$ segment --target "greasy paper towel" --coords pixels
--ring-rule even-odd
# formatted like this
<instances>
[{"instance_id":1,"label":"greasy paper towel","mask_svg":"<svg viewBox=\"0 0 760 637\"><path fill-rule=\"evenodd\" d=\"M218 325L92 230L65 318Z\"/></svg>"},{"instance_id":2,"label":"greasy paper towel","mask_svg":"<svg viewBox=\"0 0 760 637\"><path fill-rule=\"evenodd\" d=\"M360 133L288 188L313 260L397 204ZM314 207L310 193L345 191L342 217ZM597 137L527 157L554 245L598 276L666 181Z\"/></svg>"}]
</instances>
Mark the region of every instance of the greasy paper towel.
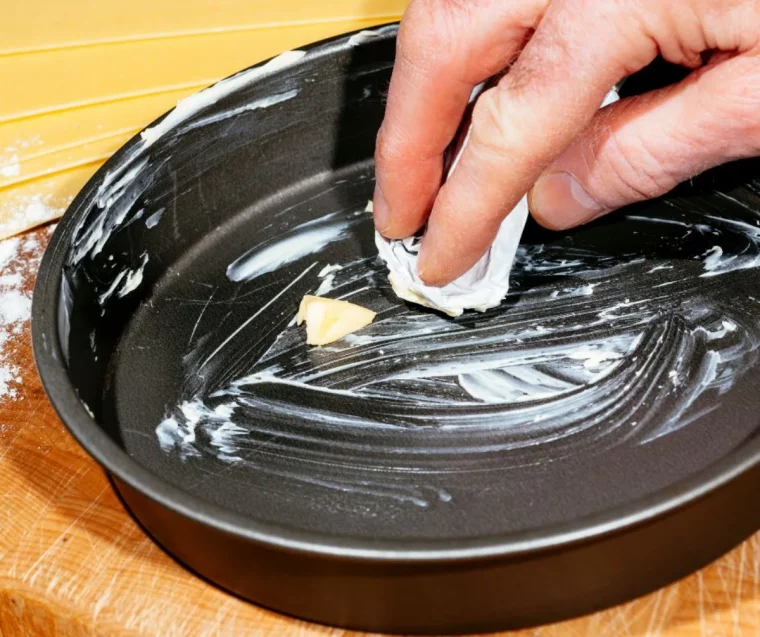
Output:
<instances>
[{"instance_id":1,"label":"greasy paper towel","mask_svg":"<svg viewBox=\"0 0 760 637\"><path fill-rule=\"evenodd\" d=\"M388 240L376 231L375 240L380 255L390 270L389 280L396 295L405 300L441 311L451 316L459 316L466 308L482 312L499 305L509 290L509 277L521 236L529 214L527 196L524 196L503 221L492 246L470 270L454 281L442 287L427 286L419 278L417 272L417 259L422 238L421 234L401 240ZM613 88L605 97L602 107L619 99L617 91ZM474 101L486 84L482 84L474 90L470 100ZM447 174L451 175L461 154L460 148ZM468 130L462 148L466 145L469 134ZM366 210L372 211L371 201Z\"/></svg>"}]
</instances>

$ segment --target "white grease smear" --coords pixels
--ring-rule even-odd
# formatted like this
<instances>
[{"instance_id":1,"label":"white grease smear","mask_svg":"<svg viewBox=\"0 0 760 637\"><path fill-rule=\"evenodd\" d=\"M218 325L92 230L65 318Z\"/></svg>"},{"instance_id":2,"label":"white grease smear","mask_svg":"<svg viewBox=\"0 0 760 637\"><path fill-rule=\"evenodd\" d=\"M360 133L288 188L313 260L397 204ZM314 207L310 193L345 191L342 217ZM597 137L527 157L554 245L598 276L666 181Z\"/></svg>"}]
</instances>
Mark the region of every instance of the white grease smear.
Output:
<instances>
[{"instance_id":1,"label":"white grease smear","mask_svg":"<svg viewBox=\"0 0 760 637\"><path fill-rule=\"evenodd\" d=\"M659 421L638 435L643 443L680 428L705 413L697 400L709 389L726 392L742 369L752 340L720 342L727 335L740 332L737 322L728 317L703 317L697 303L682 335L664 340L663 301L645 284L633 285L631 297L619 300L608 281L642 261L638 259L610 268L602 256L597 270L580 259L547 258L543 246L533 246L518 257L522 276L534 271L561 281L567 274L593 280L571 287L522 289L524 302L467 327L433 314L410 312L375 292L374 265L367 260L323 266L311 280L317 291L377 304L378 320L359 334L348 335L341 344L322 349L330 356L306 348L301 331L294 325L287 326L247 372L204 397L202 391L188 398L196 407L169 410L157 433L165 451L178 450L183 458L210 452L226 462L244 462L262 436L271 436L256 414L273 424L283 419L300 424L299 435L309 436L309 426L378 429L400 426L391 419L455 433L499 428L504 431L503 449L543 444L593 428L609 433L623 425L643 427L656 415ZM264 249L283 265L314 254L332 241L314 243L312 232L331 227L334 233L346 232L341 219L332 215L297 227L245 256L255 260ZM197 418L193 415L212 409L209 400L240 408L227 420L212 416ZM306 473L287 476L335 489L356 488ZM536 323L529 309L543 297L555 310ZM335 399L366 405L358 410L332 410ZM291 249L300 232L309 248ZM207 442L200 445L192 434L200 426ZM699 337L717 349L703 355ZM401 497L397 492L390 494L372 487L374 496ZM434 417L415 410L439 408ZM683 323L676 319L668 329L682 329ZM270 385L281 385L287 390L274 393ZM372 415L374 410L384 414L382 421ZM678 362L673 363L673 348L677 348ZM677 395L676 406L665 396ZM602 292L592 300L597 285ZM652 383L662 391L651 393Z\"/></svg>"},{"instance_id":2,"label":"white grease smear","mask_svg":"<svg viewBox=\"0 0 760 637\"><path fill-rule=\"evenodd\" d=\"M728 334L736 331L738 326L734 321L728 320L723 320L720 328L713 331L701 326L696 329L705 334L708 341L720 339L724 337Z\"/></svg>"},{"instance_id":3,"label":"white grease smear","mask_svg":"<svg viewBox=\"0 0 760 637\"><path fill-rule=\"evenodd\" d=\"M232 109L223 111L197 120L187 127L184 131L185 132L233 117L242 113L267 108L272 106L292 99L298 95L299 91L295 89L286 92L265 97Z\"/></svg>"},{"instance_id":4,"label":"white grease smear","mask_svg":"<svg viewBox=\"0 0 760 637\"><path fill-rule=\"evenodd\" d=\"M351 46L358 46L373 41L377 38L387 34L398 32L398 25L394 24L371 30L363 30L351 36L346 43Z\"/></svg>"},{"instance_id":5,"label":"white grease smear","mask_svg":"<svg viewBox=\"0 0 760 637\"><path fill-rule=\"evenodd\" d=\"M539 398L555 396L563 392L575 389L576 385L541 372L529 366L515 366L510 368L481 370L458 375L457 379L462 388L474 399L493 404L508 404L514 402L527 401Z\"/></svg>"},{"instance_id":6,"label":"white grease smear","mask_svg":"<svg viewBox=\"0 0 760 637\"><path fill-rule=\"evenodd\" d=\"M235 436L240 434L239 427L230 421L235 409L235 404L224 404L210 409L196 399L182 403L180 409L185 421L181 424L174 418L168 418L161 422L157 428L156 432L161 448L167 451L178 449L184 458L201 456L195 446L198 425L202 420L220 425L212 432L212 445L220 451L220 459L231 461L236 460L232 456L235 448L232 441Z\"/></svg>"},{"instance_id":7,"label":"white grease smear","mask_svg":"<svg viewBox=\"0 0 760 637\"><path fill-rule=\"evenodd\" d=\"M142 153L153 145L157 139L219 100L252 83L260 77L291 65L304 57L305 51L287 51L263 65L240 73L179 101L176 107L157 124L144 130L141 134L141 146L132 149L133 155L122 166L105 176L96 196L96 204L103 212L90 221L83 219L76 231L76 238L69 261L76 265L87 255L93 257L99 253L116 230L137 219L135 214L127 221L127 216L142 191L134 186L137 179L151 163L149 157L140 157ZM295 90L260 99L227 112L214 114L196 124L202 126L250 110L261 109L294 97L299 91ZM161 217L156 213L146 220L146 226L150 228L157 224Z\"/></svg>"},{"instance_id":8,"label":"white grease smear","mask_svg":"<svg viewBox=\"0 0 760 637\"><path fill-rule=\"evenodd\" d=\"M145 224L148 229L154 228L160 221L166 209L165 208L161 208L152 214L145 220Z\"/></svg>"},{"instance_id":9,"label":"white grease smear","mask_svg":"<svg viewBox=\"0 0 760 637\"><path fill-rule=\"evenodd\" d=\"M76 239L70 257L70 262L76 265L82 261L87 255L91 258L100 253L114 231L122 225L131 208L131 201L117 206L113 205L148 164L148 158L139 161L123 174L117 172L106 174L103 182L99 188L96 200L97 207L102 210Z\"/></svg>"},{"instance_id":10,"label":"white grease smear","mask_svg":"<svg viewBox=\"0 0 760 637\"><path fill-rule=\"evenodd\" d=\"M358 223L360 219L336 219L331 216L297 226L275 241L256 248L230 264L227 269L227 277L234 282L247 281L275 270L288 263L292 262L316 252L328 245L345 237L349 229Z\"/></svg>"},{"instance_id":11,"label":"white grease smear","mask_svg":"<svg viewBox=\"0 0 760 637\"><path fill-rule=\"evenodd\" d=\"M122 298L139 287L142 282L144 269L149 259L147 252L141 256L141 265L134 269L126 269L117 274L109 286L98 298L98 302L102 307L116 292L117 298Z\"/></svg>"},{"instance_id":12,"label":"white grease smear","mask_svg":"<svg viewBox=\"0 0 760 637\"><path fill-rule=\"evenodd\" d=\"M744 235L749 241L748 249L740 253L726 256L722 247L717 245L708 250L704 257L703 264L705 271L701 276L706 277L718 276L730 272L760 267L760 251L758 247L760 243L760 228L754 226L738 219L726 219L707 214L708 219L719 222ZM732 197L723 197L730 200L735 201Z\"/></svg>"},{"instance_id":13,"label":"white grease smear","mask_svg":"<svg viewBox=\"0 0 760 637\"><path fill-rule=\"evenodd\" d=\"M708 273L713 272L720 267L723 254L723 250L719 245L714 246L705 254L703 262L704 268Z\"/></svg>"},{"instance_id":14,"label":"white grease smear","mask_svg":"<svg viewBox=\"0 0 760 637\"><path fill-rule=\"evenodd\" d=\"M721 356L719 352L708 350L697 371L697 380L691 384L691 388L687 390L688 394L681 398L677 410L669 420L662 427L644 441L650 442L680 429L690 423L697 417L704 415L704 411L684 419L686 412L703 393L716 381L718 366L721 362ZM708 412L713 410L718 406L714 405L708 408Z\"/></svg>"},{"instance_id":15,"label":"white grease smear","mask_svg":"<svg viewBox=\"0 0 760 637\"><path fill-rule=\"evenodd\" d=\"M707 233L715 231L708 225L690 222L686 222L673 219L667 219L636 215L626 215L627 219L648 223L654 223L668 225L673 225L683 227L689 230L697 230L702 233Z\"/></svg>"},{"instance_id":16,"label":"white grease smear","mask_svg":"<svg viewBox=\"0 0 760 637\"><path fill-rule=\"evenodd\" d=\"M568 354L569 358L576 360L582 361L584 368L591 370L599 369L610 361L616 361L622 359L625 354L608 348L610 343L606 342L595 347L591 346L582 346L575 349Z\"/></svg>"},{"instance_id":17,"label":"white grease smear","mask_svg":"<svg viewBox=\"0 0 760 637\"><path fill-rule=\"evenodd\" d=\"M335 264L327 264L318 274L319 278L323 278L328 275L342 270L344 266Z\"/></svg>"},{"instance_id":18,"label":"white grease smear","mask_svg":"<svg viewBox=\"0 0 760 637\"><path fill-rule=\"evenodd\" d=\"M303 271L302 273L286 286L267 303L258 310L226 338L204 361L200 366L198 370L199 372L232 340L249 324L265 311L279 298L284 294L307 274L316 264L314 263Z\"/></svg>"},{"instance_id":19,"label":"white grease smear","mask_svg":"<svg viewBox=\"0 0 760 637\"><path fill-rule=\"evenodd\" d=\"M240 73L222 81L206 89L179 101L174 109L160 122L154 126L146 129L140 134L146 148L152 145L159 138L175 127L198 113L206 107L230 95L236 91L249 85L262 76L293 65L305 56L306 52L297 50L284 52L263 65Z\"/></svg>"},{"instance_id":20,"label":"white grease smear","mask_svg":"<svg viewBox=\"0 0 760 637\"><path fill-rule=\"evenodd\" d=\"M318 274L318 276L322 281L317 289L313 294L317 296L322 296L333 290L335 283L335 274L341 270L343 266L337 265L331 265L327 264Z\"/></svg>"},{"instance_id":21,"label":"white grease smear","mask_svg":"<svg viewBox=\"0 0 760 637\"><path fill-rule=\"evenodd\" d=\"M716 387L725 392L741 368L735 366L750 346L729 344L733 358L722 358L718 350L705 357L699 378L688 378L689 362L680 358L673 368L664 370L654 357L669 355L662 335L646 353L639 353L645 331L655 328L662 304L647 295L617 301L610 285L603 288L611 302L606 306L577 305L576 297L590 296L606 279L544 292L545 298L559 305L557 317L582 307L586 318L571 325L546 317L549 325L530 323L524 318L507 327L482 332L433 315L411 313L382 318L361 333L345 337L343 344L324 349L339 357L329 364L296 365L267 362L304 347L299 329L290 323L255 365L253 370L214 392L210 398L250 408L285 409L282 417L310 420L332 426L389 427L365 414L348 416L291 403L281 407L258 398L257 385L285 384L288 388L347 399L409 401L419 405L523 405L527 411L523 421L536 428L556 427L559 420L595 422L590 411L616 410L633 385L650 382L648 377L661 371L669 381L667 391L679 391L678 409L664 417L665 426L673 431L695 418L692 407L705 390ZM235 262L255 264L247 274L257 275L267 267L260 258L263 250L281 265L312 255L347 232L346 219L331 215L299 226ZM344 297L371 292L374 286L366 286L367 261L324 265L317 276L317 292L336 292ZM535 246L518 258L521 270L561 278L579 267L576 277L590 271L593 277L617 276L615 268L588 269L583 259L544 259L544 246ZM247 447L242 430L251 425L248 418L245 422L219 421L203 425L211 439L220 427L224 442L217 445L228 457ZM718 322L701 322L682 338L686 353L694 337L703 334L711 343L739 330L737 323L727 316ZM626 333L595 339L591 334L604 326L626 326ZM424 394L426 386L458 388L464 395ZM641 404L613 416L626 417L634 409L643 409L634 422L644 422L653 409ZM440 428L456 430L464 426L445 414L437 416ZM358 374L355 384L332 386L333 380ZM168 414L166 420L174 427L189 427L176 414ZM490 319L509 322L515 309ZM629 367L622 380L617 379L624 361ZM634 258L621 267L628 268L643 261ZM207 404L196 394L197 411ZM461 347L467 347L467 356L453 355ZM553 344L557 335L572 339ZM391 309L378 306L381 315ZM692 321L701 321L699 310ZM212 353L213 358L229 339Z\"/></svg>"},{"instance_id":22,"label":"white grease smear","mask_svg":"<svg viewBox=\"0 0 760 637\"><path fill-rule=\"evenodd\" d=\"M133 291L137 289L142 282L144 269L149 259L147 252L141 256L142 261L140 266L136 269L128 272L123 286L118 290L117 294L119 298L122 298Z\"/></svg>"},{"instance_id":23,"label":"white grease smear","mask_svg":"<svg viewBox=\"0 0 760 637\"><path fill-rule=\"evenodd\" d=\"M99 304L102 306L109 300L114 293L121 282L127 274L128 270L123 270L115 276L108 288L101 294L99 295L98 300Z\"/></svg>"}]
</instances>

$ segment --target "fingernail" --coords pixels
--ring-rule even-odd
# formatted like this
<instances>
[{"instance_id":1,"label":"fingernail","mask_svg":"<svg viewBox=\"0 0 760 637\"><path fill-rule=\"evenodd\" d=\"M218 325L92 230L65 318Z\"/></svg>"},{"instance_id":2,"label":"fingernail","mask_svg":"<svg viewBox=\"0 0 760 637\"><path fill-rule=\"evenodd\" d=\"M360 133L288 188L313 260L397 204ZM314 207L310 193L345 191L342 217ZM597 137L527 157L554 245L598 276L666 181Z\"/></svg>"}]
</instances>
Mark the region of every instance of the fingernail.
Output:
<instances>
[{"instance_id":1,"label":"fingernail","mask_svg":"<svg viewBox=\"0 0 760 637\"><path fill-rule=\"evenodd\" d=\"M417 275L421 277L424 273L428 262L428 247L430 240L431 226L433 225L431 224L424 228L424 232L417 259L416 265L417 271Z\"/></svg>"},{"instance_id":2,"label":"fingernail","mask_svg":"<svg viewBox=\"0 0 760 637\"><path fill-rule=\"evenodd\" d=\"M382 234L388 230L390 226L390 212L386 201L378 185L376 185L374 190L373 199L373 213L375 225L379 232Z\"/></svg>"},{"instance_id":3,"label":"fingernail","mask_svg":"<svg viewBox=\"0 0 760 637\"><path fill-rule=\"evenodd\" d=\"M424 241L419 250L416 266L417 270L417 275L421 278L423 278L427 263L427 252Z\"/></svg>"},{"instance_id":4,"label":"fingernail","mask_svg":"<svg viewBox=\"0 0 760 637\"><path fill-rule=\"evenodd\" d=\"M589 221L601 214L605 210L570 173L563 171L546 174L538 179L532 190L530 196L530 203L531 211L537 220L548 227L560 230L569 228Z\"/></svg>"},{"instance_id":5,"label":"fingernail","mask_svg":"<svg viewBox=\"0 0 760 637\"><path fill-rule=\"evenodd\" d=\"M416 265L417 269L417 273L424 283L428 285L436 286L440 285L437 278L431 279L430 275L435 273L435 263L430 254L430 248L431 242L434 242L432 235L435 231L435 226L432 225L427 228L419 251Z\"/></svg>"}]
</instances>

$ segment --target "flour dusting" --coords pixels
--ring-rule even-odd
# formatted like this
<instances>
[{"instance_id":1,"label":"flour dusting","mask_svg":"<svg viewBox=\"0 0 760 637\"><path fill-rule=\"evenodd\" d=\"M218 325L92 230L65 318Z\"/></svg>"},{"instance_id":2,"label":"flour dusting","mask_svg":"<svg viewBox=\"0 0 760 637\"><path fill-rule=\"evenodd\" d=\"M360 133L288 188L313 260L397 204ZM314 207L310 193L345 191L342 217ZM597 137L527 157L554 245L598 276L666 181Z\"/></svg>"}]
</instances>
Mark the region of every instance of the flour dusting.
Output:
<instances>
[{"instance_id":1,"label":"flour dusting","mask_svg":"<svg viewBox=\"0 0 760 637\"><path fill-rule=\"evenodd\" d=\"M18 176L20 173L20 165L18 155L14 154L7 161L0 164L0 177L9 177L7 178Z\"/></svg>"},{"instance_id":2,"label":"flour dusting","mask_svg":"<svg viewBox=\"0 0 760 637\"><path fill-rule=\"evenodd\" d=\"M60 217L71 200L61 201L49 194L36 193L32 195L19 195L15 197L11 197L7 203L0 203L0 239L13 236L17 234L44 224Z\"/></svg>"},{"instance_id":3,"label":"flour dusting","mask_svg":"<svg viewBox=\"0 0 760 637\"><path fill-rule=\"evenodd\" d=\"M32 297L31 286L26 285L39 266L43 244L38 235L8 239L0 242L0 403L24 399L21 390L21 370L16 362L18 358L17 351L28 334L28 327L31 315Z\"/></svg>"}]
</instances>

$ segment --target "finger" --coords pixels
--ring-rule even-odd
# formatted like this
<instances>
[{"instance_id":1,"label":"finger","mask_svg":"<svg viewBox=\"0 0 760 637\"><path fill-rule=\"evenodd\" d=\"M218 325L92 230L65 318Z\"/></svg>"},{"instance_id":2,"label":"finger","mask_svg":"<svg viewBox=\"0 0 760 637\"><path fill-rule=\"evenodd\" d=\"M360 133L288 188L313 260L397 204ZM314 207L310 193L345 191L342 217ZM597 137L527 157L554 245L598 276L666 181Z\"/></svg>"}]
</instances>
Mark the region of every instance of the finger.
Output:
<instances>
[{"instance_id":1,"label":"finger","mask_svg":"<svg viewBox=\"0 0 760 637\"><path fill-rule=\"evenodd\" d=\"M473 266L491 244L504 217L527 191L544 168L588 125L608 90L625 75L646 65L655 57L656 47L636 21L626 14L619 3L569 2L553 0L539 27L509 72L496 87L484 93L475 106L470 139L455 170L441 190L430 217L418 264L420 276L430 285L443 285L460 276ZM594 25L594 36L589 38L589 25Z\"/></svg>"},{"instance_id":2,"label":"finger","mask_svg":"<svg viewBox=\"0 0 760 637\"><path fill-rule=\"evenodd\" d=\"M742 55L704 68L694 73L677 85L618 103L600 112L586 131L541 176L532 191L530 199L532 213L539 223L553 229L564 229L587 222L621 206L662 195L683 181L709 168L731 160L757 155L760 150L760 128L757 123L760 104L760 58Z\"/></svg>"},{"instance_id":3,"label":"finger","mask_svg":"<svg viewBox=\"0 0 760 637\"><path fill-rule=\"evenodd\" d=\"M376 227L388 237L399 238L411 235L424 223L441 183L444 151L453 139L466 107L473 87L504 68L515 56L530 29L537 23L548 0L528 0L506 3L501 0L413 0L403 18L398 37L397 58L390 85L385 118L378 136L376 155L377 188L374 199Z\"/></svg>"}]
</instances>

